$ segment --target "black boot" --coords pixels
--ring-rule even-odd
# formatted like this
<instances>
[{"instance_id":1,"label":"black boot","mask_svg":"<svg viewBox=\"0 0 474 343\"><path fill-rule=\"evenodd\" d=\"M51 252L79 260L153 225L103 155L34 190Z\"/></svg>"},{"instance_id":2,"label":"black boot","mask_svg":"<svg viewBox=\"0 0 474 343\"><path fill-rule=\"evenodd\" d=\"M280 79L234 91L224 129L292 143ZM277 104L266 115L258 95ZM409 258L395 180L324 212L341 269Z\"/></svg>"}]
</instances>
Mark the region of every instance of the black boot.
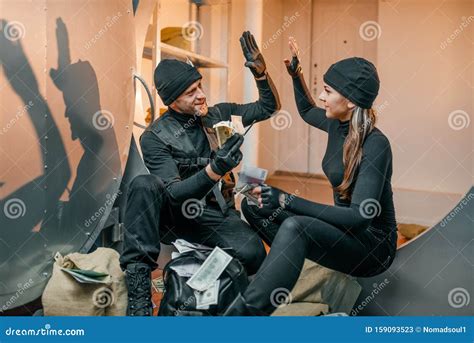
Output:
<instances>
[{"instance_id":1,"label":"black boot","mask_svg":"<svg viewBox=\"0 0 474 343\"><path fill-rule=\"evenodd\" d=\"M151 269L146 263L134 263L127 265L125 273L126 275L126 281L128 292L128 299L127 316L151 316L153 308L151 298Z\"/></svg>"},{"instance_id":2,"label":"black boot","mask_svg":"<svg viewBox=\"0 0 474 343\"><path fill-rule=\"evenodd\" d=\"M229 306L224 313L223 316L268 316L269 314L246 303L246 301L243 296L239 293L238 295Z\"/></svg>"}]
</instances>

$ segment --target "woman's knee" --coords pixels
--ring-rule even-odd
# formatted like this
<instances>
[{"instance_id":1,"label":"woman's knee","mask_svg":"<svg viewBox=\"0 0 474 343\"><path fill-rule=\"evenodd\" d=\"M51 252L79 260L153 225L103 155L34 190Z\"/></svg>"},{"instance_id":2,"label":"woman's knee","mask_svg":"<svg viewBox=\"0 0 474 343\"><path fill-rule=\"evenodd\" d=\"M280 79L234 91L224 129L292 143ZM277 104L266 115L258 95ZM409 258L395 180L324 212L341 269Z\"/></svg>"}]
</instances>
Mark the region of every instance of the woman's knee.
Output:
<instances>
[{"instance_id":1,"label":"woman's knee","mask_svg":"<svg viewBox=\"0 0 474 343\"><path fill-rule=\"evenodd\" d=\"M305 235L306 233L304 229L305 227L302 222L297 216L293 217L290 217L284 220L281 225L279 231L287 235L294 236L298 236Z\"/></svg>"}]
</instances>

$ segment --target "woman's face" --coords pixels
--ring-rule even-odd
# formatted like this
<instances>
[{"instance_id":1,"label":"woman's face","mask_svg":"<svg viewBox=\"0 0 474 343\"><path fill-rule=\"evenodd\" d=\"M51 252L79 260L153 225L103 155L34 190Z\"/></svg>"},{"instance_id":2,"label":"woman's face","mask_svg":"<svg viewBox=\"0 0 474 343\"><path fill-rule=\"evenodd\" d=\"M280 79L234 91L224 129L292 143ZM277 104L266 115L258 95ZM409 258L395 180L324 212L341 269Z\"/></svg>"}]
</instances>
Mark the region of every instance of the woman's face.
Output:
<instances>
[{"instance_id":1,"label":"woman's face","mask_svg":"<svg viewBox=\"0 0 474 343\"><path fill-rule=\"evenodd\" d=\"M326 111L326 117L332 119L338 119L342 121L350 120L351 115L351 111L355 105L331 87L325 83L323 83L324 89L319 96L319 100L320 100L324 103L324 107Z\"/></svg>"}]
</instances>

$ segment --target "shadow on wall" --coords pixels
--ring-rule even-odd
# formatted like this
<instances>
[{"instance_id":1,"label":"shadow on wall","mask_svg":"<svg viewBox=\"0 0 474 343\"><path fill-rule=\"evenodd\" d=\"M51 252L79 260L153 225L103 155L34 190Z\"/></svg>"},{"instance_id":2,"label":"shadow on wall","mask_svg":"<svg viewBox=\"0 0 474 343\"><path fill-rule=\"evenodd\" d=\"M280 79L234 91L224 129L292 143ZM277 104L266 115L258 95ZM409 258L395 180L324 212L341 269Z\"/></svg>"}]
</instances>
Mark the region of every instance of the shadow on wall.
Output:
<instances>
[{"instance_id":1,"label":"shadow on wall","mask_svg":"<svg viewBox=\"0 0 474 343\"><path fill-rule=\"evenodd\" d=\"M41 175L27 182L14 192L0 199L1 210L0 217L0 278L2 282L0 294L16 289L18 282L24 282L26 273L31 273L32 266L45 265L49 262L46 257L64 249L68 252L79 249L85 241L85 231L91 231L99 223L99 218L88 225L87 220L93 217L105 198L107 189L105 180L109 181L120 174L120 161L117 142L113 126L113 117L101 109L100 98L97 76L91 64L87 61L79 61L71 64L68 32L62 18L56 20L56 34L58 50L58 68L50 70L50 76L58 89L62 92L66 110L65 115L70 124L70 131L60 132L45 97L40 93L37 80L20 41L8 40L6 35L0 34L0 59L1 67L11 87L24 104L38 140L43 164L43 171ZM73 140L79 139L83 152L77 167L71 190L66 187L73 175L68 156L77 152L66 150L61 135L70 135ZM22 141L17 137L8 137L8 143L17 144ZM70 193L68 201L60 201L61 197L66 190ZM7 20L0 19L0 27L7 25Z\"/></svg>"}]
</instances>

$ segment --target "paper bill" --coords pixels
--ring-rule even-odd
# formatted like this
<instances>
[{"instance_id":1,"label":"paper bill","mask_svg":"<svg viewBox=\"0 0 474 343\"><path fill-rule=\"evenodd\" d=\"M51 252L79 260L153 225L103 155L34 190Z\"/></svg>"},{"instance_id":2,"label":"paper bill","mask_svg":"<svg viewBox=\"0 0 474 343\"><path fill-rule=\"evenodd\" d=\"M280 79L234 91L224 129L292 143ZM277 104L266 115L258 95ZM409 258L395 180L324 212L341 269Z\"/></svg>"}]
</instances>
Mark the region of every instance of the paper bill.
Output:
<instances>
[{"instance_id":1,"label":"paper bill","mask_svg":"<svg viewBox=\"0 0 474 343\"><path fill-rule=\"evenodd\" d=\"M237 185L237 186L247 184L260 184L264 183L266 179L268 174L268 170L248 165L244 164L246 165L243 165L238 175L239 175L239 181Z\"/></svg>"},{"instance_id":2,"label":"paper bill","mask_svg":"<svg viewBox=\"0 0 474 343\"><path fill-rule=\"evenodd\" d=\"M179 276L184 277L191 277L196 273L200 266L200 264L194 263L187 263L179 264L175 263L174 265L169 268L173 269Z\"/></svg>"},{"instance_id":3,"label":"paper bill","mask_svg":"<svg viewBox=\"0 0 474 343\"><path fill-rule=\"evenodd\" d=\"M172 243L178 251L180 253L182 253L193 250L212 250L212 248L205 246L200 244L187 242L186 240L182 239L177 239L176 241L172 242Z\"/></svg>"},{"instance_id":4,"label":"paper bill","mask_svg":"<svg viewBox=\"0 0 474 343\"><path fill-rule=\"evenodd\" d=\"M268 174L268 170L248 165L244 165L239 173L239 177L238 182L235 188L236 194L241 194L245 196L249 201L255 205L258 205L258 198L251 194L251 192L254 188L264 183L266 179Z\"/></svg>"},{"instance_id":5,"label":"paper bill","mask_svg":"<svg viewBox=\"0 0 474 343\"><path fill-rule=\"evenodd\" d=\"M213 127L216 131L216 133L218 141L218 147L222 147L227 140L235 133L232 122L230 121L221 121L213 126Z\"/></svg>"},{"instance_id":6,"label":"paper bill","mask_svg":"<svg viewBox=\"0 0 474 343\"><path fill-rule=\"evenodd\" d=\"M211 254L207 258L201 266L191 278L186 283L192 288L199 291L204 291L210 287L216 281L227 266L231 261L232 257L219 247L215 247Z\"/></svg>"},{"instance_id":7,"label":"paper bill","mask_svg":"<svg viewBox=\"0 0 474 343\"><path fill-rule=\"evenodd\" d=\"M61 271L62 270L70 275L77 281L81 283L104 284L110 283L111 279L110 275L105 273L101 273L90 270L73 269L65 268L61 267Z\"/></svg>"},{"instance_id":8,"label":"paper bill","mask_svg":"<svg viewBox=\"0 0 474 343\"><path fill-rule=\"evenodd\" d=\"M213 285L206 290L205 291L201 292L195 290L194 292L196 300L196 309L209 309L209 306L212 305L218 304L218 296L219 292L220 280L216 280Z\"/></svg>"},{"instance_id":9,"label":"paper bill","mask_svg":"<svg viewBox=\"0 0 474 343\"><path fill-rule=\"evenodd\" d=\"M242 135L245 133L245 129L242 122L242 116L236 115L231 115L231 120L233 127L235 131L236 132Z\"/></svg>"}]
</instances>

